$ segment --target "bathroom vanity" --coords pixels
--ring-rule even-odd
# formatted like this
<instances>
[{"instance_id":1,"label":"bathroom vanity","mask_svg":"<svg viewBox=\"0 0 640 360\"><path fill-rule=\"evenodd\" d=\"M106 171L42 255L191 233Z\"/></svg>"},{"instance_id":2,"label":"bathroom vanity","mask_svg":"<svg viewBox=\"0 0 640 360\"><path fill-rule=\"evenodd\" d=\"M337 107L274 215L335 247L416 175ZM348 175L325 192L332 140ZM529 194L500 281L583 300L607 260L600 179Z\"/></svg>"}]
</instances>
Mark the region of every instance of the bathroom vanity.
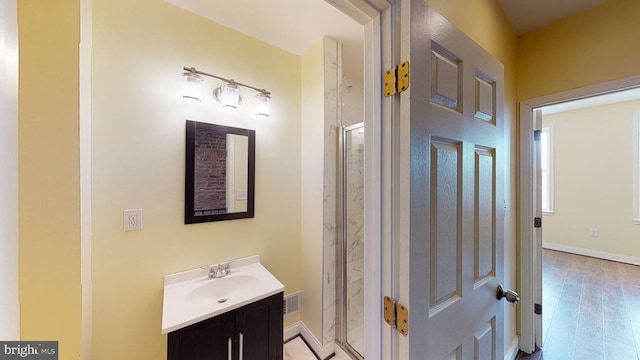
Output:
<instances>
[{"instance_id":1,"label":"bathroom vanity","mask_svg":"<svg viewBox=\"0 0 640 360\"><path fill-rule=\"evenodd\" d=\"M168 360L194 360L198 359L227 360L281 360L283 356L283 295L284 287L259 261L259 256L236 260L231 264L229 273L217 278L207 269L197 269L165 276L162 333L168 335Z\"/></svg>"},{"instance_id":2,"label":"bathroom vanity","mask_svg":"<svg viewBox=\"0 0 640 360\"><path fill-rule=\"evenodd\" d=\"M168 336L168 360L186 360L193 359L248 360L283 359L283 318L282 314L283 304L283 292L245 306L172 332Z\"/></svg>"}]
</instances>

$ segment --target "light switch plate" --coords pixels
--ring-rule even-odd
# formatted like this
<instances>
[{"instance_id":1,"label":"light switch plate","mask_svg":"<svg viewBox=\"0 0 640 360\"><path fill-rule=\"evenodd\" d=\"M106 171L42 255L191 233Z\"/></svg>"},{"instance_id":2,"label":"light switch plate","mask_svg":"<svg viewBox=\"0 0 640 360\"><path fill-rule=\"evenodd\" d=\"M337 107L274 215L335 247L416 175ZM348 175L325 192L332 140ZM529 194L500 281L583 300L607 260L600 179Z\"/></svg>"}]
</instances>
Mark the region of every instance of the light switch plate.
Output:
<instances>
[{"instance_id":1,"label":"light switch plate","mask_svg":"<svg viewBox=\"0 0 640 360\"><path fill-rule=\"evenodd\" d=\"M247 200L248 198L248 194L247 190L238 190L236 193L236 200Z\"/></svg>"},{"instance_id":2,"label":"light switch plate","mask_svg":"<svg viewBox=\"0 0 640 360\"><path fill-rule=\"evenodd\" d=\"M142 230L143 226L142 209L131 209L129 210L124 210L123 223L124 227L124 231L133 231Z\"/></svg>"}]
</instances>

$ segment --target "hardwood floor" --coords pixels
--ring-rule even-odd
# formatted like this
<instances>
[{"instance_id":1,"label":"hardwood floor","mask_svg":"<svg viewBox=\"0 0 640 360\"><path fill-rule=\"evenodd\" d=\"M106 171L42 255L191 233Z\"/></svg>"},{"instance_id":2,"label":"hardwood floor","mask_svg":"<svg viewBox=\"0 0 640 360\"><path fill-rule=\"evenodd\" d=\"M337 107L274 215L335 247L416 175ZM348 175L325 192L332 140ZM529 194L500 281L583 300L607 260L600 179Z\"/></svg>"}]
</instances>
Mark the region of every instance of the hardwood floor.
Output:
<instances>
[{"instance_id":1,"label":"hardwood floor","mask_svg":"<svg viewBox=\"0 0 640 360\"><path fill-rule=\"evenodd\" d=\"M551 360L640 360L640 266L626 264L544 249L543 254L543 331L544 345L541 350L531 355L521 354L518 359L536 360L540 359Z\"/></svg>"}]
</instances>

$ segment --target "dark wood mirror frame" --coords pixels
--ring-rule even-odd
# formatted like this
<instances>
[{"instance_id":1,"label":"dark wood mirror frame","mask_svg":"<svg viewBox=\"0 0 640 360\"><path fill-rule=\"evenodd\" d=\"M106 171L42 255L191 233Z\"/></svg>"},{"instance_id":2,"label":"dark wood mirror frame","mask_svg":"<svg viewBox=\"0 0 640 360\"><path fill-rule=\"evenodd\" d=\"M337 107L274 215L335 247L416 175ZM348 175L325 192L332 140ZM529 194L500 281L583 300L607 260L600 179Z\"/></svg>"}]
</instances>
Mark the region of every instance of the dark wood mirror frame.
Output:
<instances>
[{"instance_id":1,"label":"dark wood mirror frame","mask_svg":"<svg viewBox=\"0 0 640 360\"><path fill-rule=\"evenodd\" d=\"M189 224L207 222L228 220L250 218L254 218L255 192L255 130L244 129L187 120L186 123L186 155L185 178L185 224ZM202 128L229 134L248 136L247 202L246 211L240 212L224 213L205 215L195 215L195 198L196 192L195 180L196 138L197 130Z\"/></svg>"}]
</instances>

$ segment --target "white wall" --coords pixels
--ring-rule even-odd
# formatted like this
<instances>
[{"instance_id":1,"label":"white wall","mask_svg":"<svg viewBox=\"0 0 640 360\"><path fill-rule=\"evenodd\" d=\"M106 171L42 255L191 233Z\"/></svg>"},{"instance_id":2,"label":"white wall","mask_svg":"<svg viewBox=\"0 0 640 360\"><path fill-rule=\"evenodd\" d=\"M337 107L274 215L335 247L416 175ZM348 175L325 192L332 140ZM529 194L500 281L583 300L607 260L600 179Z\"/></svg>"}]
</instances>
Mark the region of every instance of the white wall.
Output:
<instances>
[{"instance_id":1,"label":"white wall","mask_svg":"<svg viewBox=\"0 0 640 360\"><path fill-rule=\"evenodd\" d=\"M18 58L17 5L17 0L4 0L0 4L0 132L0 290L0 339L5 340L19 340L18 268L18 118L17 114L18 76L17 62Z\"/></svg>"},{"instance_id":2,"label":"white wall","mask_svg":"<svg viewBox=\"0 0 640 360\"><path fill-rule=\"evenodd\" d=\"M623 261L640 261L640 225L634 225L632 221L632 212L633 114L640 110L640 100L543 116L543 126L553 125L555 197L553 215L543 217L543 240L546 247L556 248ZM590 229L598 229L599 237L590 236Z\"/></svg>"}]
</instances>

